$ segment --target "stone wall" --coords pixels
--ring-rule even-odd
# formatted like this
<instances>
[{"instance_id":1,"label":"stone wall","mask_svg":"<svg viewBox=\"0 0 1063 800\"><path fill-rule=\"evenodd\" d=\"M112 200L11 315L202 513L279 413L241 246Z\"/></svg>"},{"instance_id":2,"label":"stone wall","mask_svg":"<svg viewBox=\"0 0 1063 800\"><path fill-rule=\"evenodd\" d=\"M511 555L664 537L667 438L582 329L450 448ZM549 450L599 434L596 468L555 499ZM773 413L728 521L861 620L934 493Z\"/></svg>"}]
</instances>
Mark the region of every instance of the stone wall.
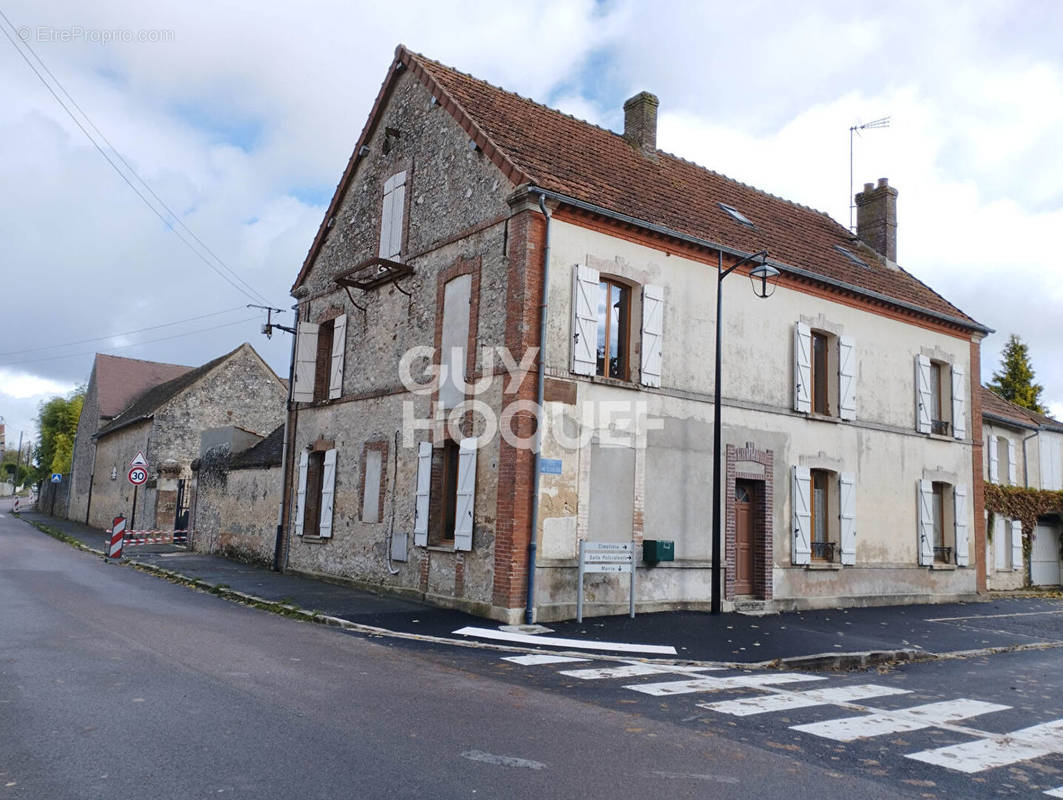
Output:
<instances>
[{"instance_id":1,"label":"stone wall","mask_svg":"<svg viewBox=\"0 0 1063 800\"><path fill-rule=\"evenodd\" d=\"M140 452L144 452L150 464L153 463L149 440L152 424L150 419L121 428L97 440L96 448L92 498L88 525L102 529L110 527L113 518L120 513L126 516L129 530L154 527L154 503L149 503L148 490L150 485L140 487L137 491L136 519L132 518L134 489L127 479L130 461ZM149 479L154 474L149 469Z\"/></svg>"},{"instance_id":2,"label":"stone wall","mask_svg":"<svg viewBox=\"0 0 1063 800\"><path fill-rule=\"evenodd\" d=\"M85 523L90 489L93 478L93 467L96 445L91 436L100 428L100 415L96 369L94 364L87 388L75 438L71 472L71 482L68 507L63 513L67 518Z\"/></svg>"}]
</instances>

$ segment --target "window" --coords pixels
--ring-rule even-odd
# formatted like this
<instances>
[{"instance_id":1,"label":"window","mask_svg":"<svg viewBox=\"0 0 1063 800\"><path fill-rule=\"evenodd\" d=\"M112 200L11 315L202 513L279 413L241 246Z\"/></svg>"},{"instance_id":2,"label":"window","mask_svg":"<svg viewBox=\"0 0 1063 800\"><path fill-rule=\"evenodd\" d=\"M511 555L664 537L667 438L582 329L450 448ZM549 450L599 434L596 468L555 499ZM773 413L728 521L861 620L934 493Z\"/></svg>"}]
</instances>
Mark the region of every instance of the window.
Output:
<instances>
[{"instance_id":1,"label":"window","mask_svg":"<svg viewBox=\"0 0 1063 800\"><path fill-rule=\"evenodd\" d=\"M733 219L743 225L750 227L754 227L753 222L741 212L734 207L723 203L718 203L719 207Z\"/></svg>"},{"instance_id":2,"label":"window","mask_svg":"<svg viewBox=\"0 0 1063 800\"><path fill-rule=\"evenodd\" d=\"M795 466L793 470L792 499L794 537L792 547L792 563L799 565L807 565L813 562L840 562L843 566L855 564L856 537L855 524L855 475L851 473L840 473L829 470Z\"/></svg>"},{"instance_id":3,"label":"window","mask_svg":"<svg viewBox=\"0 0 1063 800\"><path fill-rule=\"evenodd\" d=\"M835 249L842 254L855 265L868 269L870 268L866 262L857 256L851 251L844 247L839 245L835 245Z\"/></svg>"},{"instance_id":4,"label":"window","mask_svg":"<svg viewBox=\"0 0 1063 800\"><path fill-rule=\"evenodd\" d=\"M471 550L473 540L477 439L469 438L458 443L448 440L435 449L429 441L419 444L414 529L414 542L416 546L443 546L452 545L455 550Z\"/></svg>"},{"instance_id":5,"label":"window","mask_svg":"<svg viewBox=\"0 0 1063 800\"><path fill-rule=\"evenodd\" d=\"M596 374L602 376L623 380L628 380L628 351L630 308L630 288L610 279L604 279L599 282L598 322L597 331L597 357Z\"/></svg>"},{"instance_id":6,"label":"window","mask_svg":"<svg viewBox=\"0 0 1063 800\"><path fill-rule=\"evenodd\" d=\"M921 354L916 357L916 396L917 428L919 432L964 439L966 435L966 389L965 372L961 366L936 359Z\"/></svg>"},{"instance_id":7,"label":"window","mask_svg":"<svg viewBox=\"0 0 1063 800\"><path fill-rule=\"evenodd\" d=\"M812 331L812 411L817 414L830 415L832 410L829 402L828 377L829 373L828 364L828 337L821 332Z\"/></svg>"},{"instance_id":8,"label":"window","mask_svg":"<svg viewBox=\"0 0 1063 800\"><path fill-rule=\"evenodd\" d=\"M942 403L946 390L943 382L945 373L943 366L940 362L932 361L930 367L931 373L930 377L931 413L931 432L940 435L948 435L950 431L951 420L946 416L946 406Z\"/></svg>"},{"instance_id":9,"label":"window","mask_svg":"<svg viewBox=\"0 0 1063 800\"><path fill-rule=\"evenodd\" d=\"M291 398L296 402L315 402L341 397L346 344L346 315L342 314L320 324L304 322L299 323L296 342L295 367L295 379Z\"/></svg>"},{"instance_id":10,"label":"window","mask_svg":"<svg viewBox=\"0 0 1063 800\"><path fill-rule=\"evenodd\" d=\"M403 228L405 205L406 174L404 170L392 176L385 183L382 205L379 254L380 258L395 261L400 261L403 235Z\"/></svg>"},{"instance_id":11,"label":"window","mask_svg":"<svg viewBox=\"0 0 1063 800\"><path fill-rule=\"evenodd\" d=\"M435 545L453 542L455 526L456 494L458 479L458 462L459 448L456 442L448 440L433 452L432 469L433 480L430 502L430 518L429 543Z\"/></svg>"},{"instance_id":12,"label":"window","mask_svg":"<svg viewBox=\"0 0 1063 800\"><path fill-rule=\"evenodd\" d=\"M336 466L336 449L315 449L301 452L298 481L295 526L296 534L300 536L331 537L333 516L333 500L335 488Z\"/></svg>"},{"instance_id":13,"label":"window","mask_svg":"<svg viewBox=\"0 0 1063 800\"><path fill-rule=\"evenodd\" d=\"M328 398L330 368L335 325L333 320L329 320L319 325L317 340L317 352L315 362L314 401L320 401Z\"/></svg>"},{"instance_id":14,"label":"window","mask_svg":"<svg viewBox=\"0 0 1063 800\"><path fill-rule=\"evenodd\" d=\"M811 556L813 560L834 561L835 549L835 543L830 541L830 510L829 493L830 475L826 470L813 469L811 473L811 495L810 499L811 519Z\"/></svg>"},{"instance_id":15,"label":"window","mask_svg":"<svg viewBox=\"0 0 1063 800\"><path fill-rule=\"evenodd\" d=\"M926 566L937 564L955 564L959 566L967 566L969 562L969 545L967 531L967 492L965 486L941 481L919 480L919 550L919 564Z\"/></svg>"},{"instance_id":16,"label":"window","mask_svg":"<svg viewBox=\"0 0 1063 800\"><path fill-rule=\"evenodd\" d=\"M812 329L802 321L795 324L794 343L794 409L800 412L851 420L856 418L855 380L856 372L855 346L852 338Z\"/></svg>"},{"instance_id":17,"label":"window","mask_svg":"<svg viewBox=\"0 0 1063 800\"><path fill-rule=\"evenodd\" d=\"M935 563L951 563L951 547L947 547L945 543L945 526L944 509L946 485L940 482L932 482L932 514L934 558Z\"/></svg>"},{"instance_id":18,"label":"window","mask_svg":"<svg viewBox=\"0 0 1063 800\"><path fill-rule=\"evenodd\" d=\"M364 448L362 463L362 496L361 521L367 523L378 523L382 521L382 510L384 494L384 474L389 444L385 441L367 442Z\"/></svg>"}]
</instances>

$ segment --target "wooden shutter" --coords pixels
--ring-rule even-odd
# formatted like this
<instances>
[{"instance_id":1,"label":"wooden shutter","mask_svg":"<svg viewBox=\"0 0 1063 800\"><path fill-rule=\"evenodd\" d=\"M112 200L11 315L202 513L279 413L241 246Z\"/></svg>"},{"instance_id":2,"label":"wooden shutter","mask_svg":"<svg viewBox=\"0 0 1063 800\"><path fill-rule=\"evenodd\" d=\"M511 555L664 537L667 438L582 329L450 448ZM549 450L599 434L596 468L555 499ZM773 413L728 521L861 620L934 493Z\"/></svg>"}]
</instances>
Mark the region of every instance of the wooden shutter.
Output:
<instances>
[{"instance_id":1,"label":"wooden shutter","mask_svg":"<svg viewBox=\"0 0 1063 800\"><path fill-rule=\"evenodd\" d=\"M1020 520L1013 520L1010 522L1011 544L1011 567L1012 571L1020 571L1023 567L1023 545L1022 524Z\"/></svg>"},{"instance_id":2,"label":"wooden shutter","mask_svg":"<svg viewBox=\"0 0 1063 800\"><path fill-rule=\"evenodd\" d=\"M810 564L811 548L810 544L811 524L811 511L810 507L811 489L811 479L810 468L794 465L792 483L793 532L792 549L792 562L797 565Z\"/></svg>"},{"instance_id":3,"label":"wooden shutter","mask_svg":"<svg viewBox=\"0 0 1063 800\"><path fill-rule=\"evenodd\" d=\"M591 267L576 264L573 271L573 332L572 371L577 374L595 375L597 366L598 309L600 297L599 272Z\"/></svg>"},{"instance_id":4,"label":"wooden shutter","mask_svg":"<svg viewBox=\"0 0 1063 800\"><path fill-rule=\"evenodd\" d=\"M456 550L471 550L473 537L476 474L477 438L466 438L461 441L459 451L456 499L454 542Z\"/></svg>"},{"instance_id":5,"label":"wooden shutter","mask_svg":"<svg viewBox=\"0 0 1063 800\"><path fill-rule=\"evenodd\" d=\"M340 315L334 319L334 328L331 355L329 388L328 397L333 400L342 396L342 388L346 341L346 331L347 315Z\"/></svg>"},{"instance_id":6,"label":"wooden shutter","mask_svg":"<svg viewBox=\"0 0 1063 800\"><path fill-rule=\"evenodd\" d=\"M299 322L296 346L295 376L292 397L294 402L312 402L314 398L314 390L317 356L317 344L319 325L307 322Z\"/></svg>"},{"instance_id":7,"label":"wooden shutter","mask_svg":"<svg viewBox=\"0 0 1063 800\"><path fill-rule=\"evenodd\" d=\"M648 284L643 286L642 295L642 326L641 383L648 386L661 387L664 295L663 287Z\"/></svg>"},{"instance_id":8,"label":"wooden shutter","mask_svg":"<svg viewBox=\"0 0 1063 800\"><path fill-rule=\"evenodd\" d=\"M916 399L916 407L917 431L921 433L931 433L931 365L929 358L920 354L915 357Z\"/></svg>"},{"instance_id":9,"label":"wooden shutter","mask_svg":"<svg viewBox=\"0 0 1063 800\"><path fill-rule=\"evenodd\" d=\"M432 461L432 444L427 441L421 441L418 447L418 464L415 494L415 508L414 541L415 546L426 547L428 542L428 524Z\"/></svg>"},{"instance_id":10,"label":"wooden shutter","mask_svg":"<svg viewBox=\"0 0 1063 800\"><path fill-rule=\"evenodd\" d=\"M934 560L934 523L933 500L933 483L922 478L918 483L918 563L923 566L933 565Z\"/></svg>"},{"instance_id":11,"label":"wooden shutter","mask_svg":"<svg viewBox=\"0 0 1063 800\"><path fill-rule=\"evenodd\" d=\"M334 496L335 492L336 462L337 452L334 448L324 452L319 531L318 535L322 538L328 538L332 536Z\"/></svg>"},{"instance_id":12,"label":"wooden shutter","mask_svg":"<svg viewBox=\"0 0 1063 800\"><path fill-rule=\"evenodd\" d=\"M968 526L967 517L967 490L965 485L955 485L953 489L955 546L956 562L957 566L969 566Z\"/></svg>"},{"instance_id":13,"label":"wooden shutter","mask_svg":"<svg viewBox=\"0 0 1063 800\"><path fill-rule=\"evenodd\" d=\"M958 439L965 439L967 430L966 421L966 387L965 372L962 367L953 365L952 370L952 424L954 437Z\"/></svg>"},{"instance_id":14,"label":"wooden shutter","mask_svg":"<svg viewBox=\"0 0 1063 800\"><path fill-rule=\"evenodd\" d=\"M855 476L851 473L840 473L839 478L840 537L842 565L853 565L855 561Z\"/></svg>"},{"instance_id":15,"label":"wooden shutter","mask_svg":"<svg viewBox=\"0 0 1063 800\"><path fill-rule=\"evenodd\" d=\"M797 322L794 329L794 410L803 413L811 413L811 394L812 378L811 355L811 330L805 323Z\"/></svg>"},{"instance_id":16,"label":"wooden shutter","mask_svg":"<svg viewBox=\"0 0 1063 800\"><path fill-rule=\"evenodd\" d=\"M839 363L838 375L839 379L839 415L841 419L850 420L856 420L855 380L856 370L854 340L847 336L841 336L838 341Z\"/></svg>"},{"instance_id":17,"label":"wooden shutter","mask_svg":"<svg viewBox=\"0 0 1063 800\"><path fill-rule=\"evenodd\" d=\"M294 527L297 536L302 536L304 528L305 504L306 489L308 469L309 455L307 451L303 450L300 455L297 492L296 511Z\"/></svg>"},{"instance_id":18,"label":"wooden shutter","mask_svg":"<svg viewBox=\"0 0 1063 800\"><path fill-rule=\"evenodd\" d=\"M405 204L405 183L406 173L404 171L392 176L385 183L382 207L379 256L383 258L396 261L400 260L403 228L403 219Z\"/></svg>"},{"instance_id":19,"label":"wooden shutter","mask_svg":"<svg viewBox=\"0 0 1063 800\"><path fill-rule=\"evenodd\" d=\"M998 440L995 435L991 435L988 441L989 465L989 479L991 483L999 483L999 465Z\"/></svg>"},{"instance_id":20,"label":"wooden shutter","mask_svg":"<svg viewBox=\"0 0 1063 800\"><path fill-rule=\"evenodd\" d=\"M1014 442L1011 439L1007 440L1008 460L1008 481L1010 485L1015 485L1017 481L1016 447Z\"/></svg>"}]
</instances>

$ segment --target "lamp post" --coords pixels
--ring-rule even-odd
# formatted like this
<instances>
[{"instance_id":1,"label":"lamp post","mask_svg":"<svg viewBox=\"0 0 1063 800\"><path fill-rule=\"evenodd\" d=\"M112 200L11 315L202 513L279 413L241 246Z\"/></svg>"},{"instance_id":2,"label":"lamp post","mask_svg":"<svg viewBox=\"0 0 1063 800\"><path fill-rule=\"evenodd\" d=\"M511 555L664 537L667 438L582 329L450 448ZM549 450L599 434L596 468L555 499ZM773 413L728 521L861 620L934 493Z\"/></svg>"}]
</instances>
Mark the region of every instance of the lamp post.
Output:
<instances>
[{"instance_id":1,"label":"lamp post","mask_svg":"<svg viewBox=\"0 0 1063 800\"><path fill-rule=\"evenodd\" d=\"M711 614L717 615L721 613L721 510L720 506L721 422L721 380L722 288L723 280L741 265L759 260L758 264L750 273L754 294L764 299L773 293L774 287L769 285L768 280L779 275L779 271L766 263L767 251L763 250L740 260L725 270L723 266L723 254L719 255L717 290L715 350L714 405L712 539Z\"/></svg>"}]
</instances>

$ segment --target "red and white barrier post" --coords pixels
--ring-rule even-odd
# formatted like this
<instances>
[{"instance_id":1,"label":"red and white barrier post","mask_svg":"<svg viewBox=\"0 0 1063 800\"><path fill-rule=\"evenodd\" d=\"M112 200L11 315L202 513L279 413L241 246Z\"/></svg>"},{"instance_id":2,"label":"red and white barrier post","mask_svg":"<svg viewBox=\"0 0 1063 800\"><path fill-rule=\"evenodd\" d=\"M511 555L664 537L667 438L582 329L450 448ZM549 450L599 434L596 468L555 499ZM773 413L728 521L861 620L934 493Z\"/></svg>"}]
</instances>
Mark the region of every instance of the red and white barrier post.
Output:
<instances>
[{"instance_id":1,"label":"red and white barrier post","mask_svg":"<svg viewBox=\"0 0 1063 800\"><path fill-rule=\"evenodd\" d=\"M110 540L108 550L108 557L114 559L118 559L122 557L123 546L126 530L126 520L124 516L120 515L113 519L113 523L110 535Z\"/></svg>"}]
</instances>

